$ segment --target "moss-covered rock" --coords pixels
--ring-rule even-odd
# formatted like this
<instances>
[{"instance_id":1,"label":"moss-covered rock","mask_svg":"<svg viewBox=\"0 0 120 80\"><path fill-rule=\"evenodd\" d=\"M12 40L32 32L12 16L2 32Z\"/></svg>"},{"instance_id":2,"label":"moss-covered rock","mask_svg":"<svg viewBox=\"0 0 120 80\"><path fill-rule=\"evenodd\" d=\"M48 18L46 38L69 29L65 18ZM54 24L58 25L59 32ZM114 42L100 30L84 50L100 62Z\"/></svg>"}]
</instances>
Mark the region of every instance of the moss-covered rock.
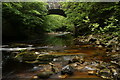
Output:
<instances>
[{"instance_id":1,"label":"moss-covered rock","mask_svg":"<svg viewBox=\"0 0 120 80\"><path fill-rule=\"evenodd\" d=\"M47 72L42 72L38 74L37 73L38 78L45 78L43 79L48 78L53 74L55 74L51 71L45 71Z\"/></svg>"},{"instance_id":2,"label":"moss-covered rock","mask_svg":"<svg viewBox=\"0 0 120 80\"><path fill-rule=\"evenodd\" d=\"M38 56L38 55L33 52L26 51L24 52L18 53L14 58L17 60L24 62L27 61L35 61Z\"/></svg>"}]
</instances>

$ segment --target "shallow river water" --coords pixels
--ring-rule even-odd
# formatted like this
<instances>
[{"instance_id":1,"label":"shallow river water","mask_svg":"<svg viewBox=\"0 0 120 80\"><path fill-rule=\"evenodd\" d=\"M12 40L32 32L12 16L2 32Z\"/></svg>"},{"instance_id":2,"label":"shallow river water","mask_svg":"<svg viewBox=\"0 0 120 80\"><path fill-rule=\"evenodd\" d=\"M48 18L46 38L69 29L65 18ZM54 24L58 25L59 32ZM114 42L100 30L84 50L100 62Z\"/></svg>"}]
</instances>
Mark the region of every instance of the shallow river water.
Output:
<instances>
[{"instance_id":1,"label":"shallow river water","mask_svg":"<svg viewBox=\"0 0 120 80\"><path fill-rule=\"evenodd\" d=\"M94 47L90 47L93 45L85 44L80 44L78 45L75 41L74 43L74 38L72 35L68 34L66 35L61 35L63 36L57 35L49 35L43 36L37 39L28 40L13 42L6 44L2 44L4 45L0 47L0 50L2 50L3 58L2 56L3 62L3 80L32 80L33 76L41 72L48 71L50 70L50 66L49 64L50 62L54 62L55 65L60 69L66 65L70 59L74 57L75 55L78 56L84 56L87 61L91 61L91 58L99 54L100 55L93 59L94 60L107 60L102 57L104 55L98 53L104 53L104 49L101 48L101 49ZM27 50L29 52L33 52L37 54L41 53L41 55L45 55L48 56L44 58L38 63L31 62L25 63L22 60L16 61L13 59L11 59L11 56L14 56L13 53L18 54L18 53L23 50ZM86 78L86 80L102 80L101 78L95 75L87 75L89 74L85 71L81 72L77 71L74 71L74 75L69 76L67 75L61 76L59 72L51 76L49 79L64 78L68 79L78 78ZM57 56L58 57L53 57L54 55ZM53 55L52 57L49 56Z\"/></svg>"}]
</instances>

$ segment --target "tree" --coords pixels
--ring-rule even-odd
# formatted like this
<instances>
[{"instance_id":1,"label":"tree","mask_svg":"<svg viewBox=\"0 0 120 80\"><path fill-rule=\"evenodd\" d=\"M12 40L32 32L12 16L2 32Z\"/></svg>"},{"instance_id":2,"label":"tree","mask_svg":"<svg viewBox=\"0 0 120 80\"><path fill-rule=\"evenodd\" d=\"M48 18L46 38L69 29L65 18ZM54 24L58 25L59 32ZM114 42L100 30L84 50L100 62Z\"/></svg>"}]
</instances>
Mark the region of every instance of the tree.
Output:
<instances>
[{"instance_id":1,"label":"tree","mask_svg":"<svg viewBox=\"0 0 120 80\"><path fill-rule=\"evenodd\" d=\"M47 3L39 2L11 2L7 3L3 3L3 11L2 9L3 15L3 37L5 36L10 37L25 36L27 37L34 33L42 33L44 31L44 27L42 26L44 19L44 18L47 14L47 9L46 7Z\"/></svg>"},{"instance_id":2,"label":"tree","mask_svg":"<svg viewBox=\"0 0 120 80\"><path fill-rule=\"evenodd\" d=\"M120 16L120 7L119 5L120 3L116 2L106 3L108 2L96 2L98 3L94 2L90 3L91 2L62 2L61 5L62 5L62 9L64 10L67 15L67 19L68 19L74 24L75 28L75 34L79 35L82 34L86 34L102 32L106 32L109 31L107 32L115 31L113 32L118 31L116 32L120 31L119 28L119 24L120 22L118 17Z\"/></svg>"}]
</instances>

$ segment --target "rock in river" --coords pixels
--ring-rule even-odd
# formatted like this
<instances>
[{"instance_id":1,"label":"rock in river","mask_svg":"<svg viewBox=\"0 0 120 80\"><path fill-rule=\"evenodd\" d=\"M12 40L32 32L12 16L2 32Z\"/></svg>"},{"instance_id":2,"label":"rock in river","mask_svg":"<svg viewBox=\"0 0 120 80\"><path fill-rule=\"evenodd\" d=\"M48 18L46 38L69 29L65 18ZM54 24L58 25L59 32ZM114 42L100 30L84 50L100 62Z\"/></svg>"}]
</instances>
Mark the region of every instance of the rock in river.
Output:
<instances>
[{"instance_id":1,"label":"rock in river","mask_svg":"<svg viewBox=\"0 0 120 80\"><path fill-rule=\"evenodd\" d=\"M47 72L42 72L38 74L37 73L38 78L45 78L43 79L48 78L54 73L51 71L45 71Z\"/></svg>"},{"instance_id":2,"label":"rock in river","mask_svg":"<svg viewBox=\"0 0 120 80\"><path fill-rule=\"evenodd\" d=\"M69 63L76 63L74 62L84 63L84 59L83 56L77 57L79 56L75 56L75 57L72 58L74 59L69 60L68 64Z\"/></svg>"},{"instance_id":3,"label":"rock in river","mask_svg":"<svg viewBox=\"0 0 120 80\"><path fill-rule=\"evenodd\" d=\"M96 71L94 70L89 70L88 73L90 75L96 75Z\"/></svg>"},{"instance_id":4,"label":"rock in river","mask_svg":"<svg viewBox=\"0 0 120 80\"><path fill-rule=\"evenodd\" d=\"M38 55L33 52L26 51L24 52L18 53L14 58L17 60L25 62L26 61L35 61Z\"/></svg>"},{"instance_id":5,"label":"rock in river","mask_svg":"<svg viewBox=\"0 0 120 80\"><path fill-rule=\"evenodd\" d=\"M68 66L63 67L61 73L62 75L69 74L67 75L72 75L74 71L73 67L69 66L71 65L66 65Z\"/></svg>"},{"instance_id":6,"label":"rock in river","mask_svg":"<svg viewBox=\"0 0 120 80\"><path fill-rule=\"evenodd\" d=\"M111 79L112 75L110 70L108 69L102 69L101 71L100 69L99 75L103 78L107 79Z\"/></svg>"}]
</instances>

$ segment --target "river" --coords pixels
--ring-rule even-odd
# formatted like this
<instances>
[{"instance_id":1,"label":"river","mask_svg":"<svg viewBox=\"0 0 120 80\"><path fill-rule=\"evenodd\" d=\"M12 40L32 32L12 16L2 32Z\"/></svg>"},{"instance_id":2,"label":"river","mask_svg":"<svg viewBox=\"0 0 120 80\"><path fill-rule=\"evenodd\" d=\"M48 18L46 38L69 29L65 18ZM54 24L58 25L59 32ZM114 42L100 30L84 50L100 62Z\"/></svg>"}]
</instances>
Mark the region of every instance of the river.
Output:
<instances>
[{"instance_id":1,"label":"river","mask_svg":"<svg viewBox=\"0 0 120 80\"><path fill-rule=\"evenodd\" d=\"M27 40L14 42L6 43L1 46L0 50L2 50L2 55L3 63L2 61L3 67L3 80L30 80L34 77L33 76L39 73L44 69L47 69L49 72L50 67L49 64L50 62L54 62L60 68L66 65L70 59L74 57L75 55L79 56L83 56L89 60L89 58L94 56L97 54L95 53L102 52L102 53L105 51L94 47L90 47L92 46L88 44L83 44L79 45L74 41L74 37L70 34L61 35L47 34L49 35L44 35L36 39ZM37 54L41 53L42 55L46 55L48 56L43 58L38 62L36 63L32 62L28 62L26 63L21 60L16 61L16 60L13 59L14 54L18 54L24 50L28 52L33 52ZM102 80L102 79L94 75L88 75L87 72L81 72L75 71L74 75L66 77L69 78L90 78L86 80L88 80L91 78L96 78L96 80ZM61 78L60 75L59 71L58 73L51 76L50 78ZM103 59L101 55L102 55L101 53L99 57L96 58L100 60Z\"/></svg>"}]
</instances>

